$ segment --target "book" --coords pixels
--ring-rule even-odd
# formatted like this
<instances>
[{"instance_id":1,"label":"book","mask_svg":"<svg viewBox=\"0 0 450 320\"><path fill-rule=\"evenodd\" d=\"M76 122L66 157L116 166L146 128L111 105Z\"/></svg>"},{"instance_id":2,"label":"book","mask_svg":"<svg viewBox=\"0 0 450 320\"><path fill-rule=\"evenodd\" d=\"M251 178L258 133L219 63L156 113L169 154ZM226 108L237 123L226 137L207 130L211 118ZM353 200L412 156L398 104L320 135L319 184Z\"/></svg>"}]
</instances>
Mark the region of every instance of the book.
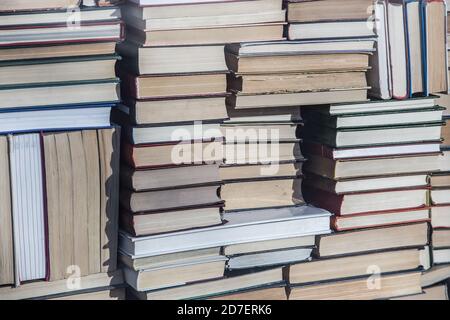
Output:
<instances>
[{"instance_id":1,"label":"book","mask_svg":"<svg viewBox=\"0 0 450 320\"><path fill-rule=\"evenodd\" d=\"M262 271L239 276L220 279L211 281L201 282L184 286L179 286L162 290L157 290L137 293L137 297L142 300L171 300L194 299L202 299L215 296L219 294L225 294L236 293L245 290L250 290L256 288L263 288L283 284L282 268L276 268L270 270Z\"/></svg>"},{"instance_id":2,"label":"book","mask_svg":"<svg viewBox=\"0 0 450 320\"><path fill-rule=\"evenodd\" d=\"M17 109L22 108L70 105L97 104L111 104L120 101L118 80L114 79L106 80L83 81L56 83L34 84L30 85L4 86L0 87L0 98L1 96L0 110L9 109ZM83 91L83 95L78 94Z\"/></svg>"},{"instance_id":3,"label":"book","mask_svg":"<svg viewBox=\"0 0 450 320\"><path fill-rule=\"evenodd\" d=\"M272 179L277 178L288 178L293 179L301 176L301 172L302 162L289 162L287 163L273 163L265 165L252 164L248 165L222 165L219 170L220 177L223 182L251 181Z\"/></svg>"},{"instance_id":4,"label":"book","mask_svg":"<svg viewBox=\"0 0 450 320\"><path fill-rule=\"evenodd\" d=\"M53 295L45 298L45 300L75 301L79 300L86 301L93 300L97 301L116 300L125 300L125 288L106 287L108 288L97 288L93 290L89 290L81 291L76 293L57 295Z\"/></svg>"},{"instance_id":5,"label":"book","mask_svg":"<svg viewBox=\"0 0 450 320\"><path fill-rule=\"evenodd\" d=\"M408 83L409 76L408 72L409 68L408 61L408 48L406 32L406 18L404 14L405 8L405 2L403 0L399 1L389 1L387 11L389 42L389 50L391 66L391 75L392 97L398 99L406 99L410 94Z\"/></svg>"},{"instance_id":6,"label":"book","mask_svg":"<svg viewBox=\"0 0 450 320\"><path fill-rule=\"evenodd\" d=\"M274 142L270 141L255 141L250 143L244 142L235 143L231 142L224 145L225 161L225 165L242 165L247 164L256 165L260 164L262 165L275 164L270 167L276 169L278 163L302 161L304 158L301 152L299 142Z\"/></svg>"},{"instance_id":7,"label":"book","mask_svg":"<svg viewBox=\"0 0 450 320\"><path fill-rule=\"evenodd\" d=\"M2 123L0 126L0 133L36 132L42 130L61 130L87 128L103 128L110 127L110 112L113 105L74 105L70 107L55 107L30 109L26 108L22 109L15 109L8 111L0 110L0 118Z\"/></svg>"},{"instance_id":8,"label":"book","mask_svg":"<svg viewBox=\"0 0 450 320\"><path fill-rule=\"evenodd\" d=\"M226 139L227 143L244 143L248 142L252 143L257 142L265 142L263 140L269 140L267 141L275 140L281 142L298 142L297 131L298 123L244 123L246 122L234 123L230 121L221 125L221 130L225 139ZM256 135L261 132L264 132L267 136L267 138L261 138Z\"/></svg>"},{"instance_id":9,"label":"book","mask_svg":"<svg viewBox=\"0 0 450 320\"><path fill-rule=\"evenodd\" d=\"M148 213L143 212L138 214L134 214L123 209L120 216L120 226L129 233L135 236L141 236L171 232L218 225L222 224L221 211L219 206L209 207L184 210L179 210L157 213Z\"/></svg>"},{"instance_id":10,"label":"book","mask_svg":"<svg viewBox=\"0 0 450 320\"><path fill-rule=\"evenodd\" d=\"M6 14L1 14L2 20L0 23L0 28L4 27L23 26L29 25L33 26L37 25L60 24L68 22L70 24L92 22L108 21L120 20L121 16L121 12L119 8L115 7L111 8L88 8L84 7L79 9L75 7L65 9L50 10L38 11L27 11L13 12ZM73 8L80 10L76 12L77 23L75 21L75 13Z\"/></svg>"},{"instance_id":11,"label":"book","mask_svg":"<svg viewBox=\"0 0 450 320\"><path fill-rule=\"evenodd\" d=\"M14 264L13 241L12 210L11 195L9 149L8 138L5 136L0 136L0 224L2 227L2 231L0 234L0 243L2 243L0 250L0 285L14 284L15 275Z\"/></svg>"},{"instance_id":12,"label":"book","mask_svg":"<svg viewBox=\"0 0 450 320\"><path fill-rule=\"evenodd\" d=\"M361 20L363 21L335 21L319 22L297 23L289 23L288 30L288 40L311 40L322 39L345 38L355 38L372 37L376 36L374 29L374 25L373 21Z\"/></svg>"},{"instance_id":13,"label":"book","mask_svg":"<svg viewBox=\"0 0 450 320\"><path fill-rule=\"evenodd\" d=\"M148 125L132 126L124 125L124 134L130 143L137 145L162 144L168 143L206 141L219 141L223 139L223 135L220 129L220 123L195 123L175 125L175 124L165 126L157 125Z\"/></svg>"},{"instance_id":14,"label":"book","mask_svg":"<svg viewBox=\"0 0 450 320\"><path fill-rule=\"evenodd\" d=\"M223 249L223 254L227 256L238 256L247 254L268 252L292 248L311 248L315 246L315 236L299 236L301 237L296 237L271 240L263 241L259 241L248 243L237 244L225 246Z\"/></svg>"},{"instance_id":15,"label":"book","mask_svg":"<svg viewBox=\"0 0 450 320\"><path fill-rule=\"evenodd\" d=\"M427 188L417 189L409 189L390 191L382 191L358 193L339 195L334 194L311 187L307 187L302 190L303 196L306 202L324 208L337 215L343 216L360 214L379 213L386 211L391 211L423 208L427 206L428 202L428 192Z\"/></svg>"},{"instance_id":16,"label":"book","mask_svg":"<svg viewBox=\"0 0 450 320\"><path fill-rule=\"evenodd\" d=\"M445 126L443 126L442 130L442 134L443 143L442 147L445 149L450 149L450 119L444 119L445 121Z\"/></svg>"},{"instance_id":17,"label":"book","mask_svg":"<svg viewBox=\"0 0 450 320\"><path fill-rule=\"evenodd\" d=\"M123 232L119 233L120 241L120 250L130 256L149 256L230 245L260 241L321 234L330 232L329 226L330 214L325 210L304 206L274 209L252 210L224 214L223 218L228 222L221 226L198 229L194 231L186 231L146 237L133 237Z\"/></svg>"},{"instance_id":18,"label":"book","mask_svg":"<svg viewBox=\"0 0 450 320\"><path fill-rule=\"evenodd\" d=\"M369 91L369 95L376 98L388 100L392 98L392 78L390 60L390 54L387 11L387 2L382 0L378 0L374 2L374 14L373 18L376 19L375 30L378 39L375 44L377 50L370 57L370 64L371 68L368 72L368 82L371 88Z\"/></svg>"},{"instance_id":19,"label":"book","mask_svg":"<svg viewBox=\"0 0 450 320\"><path fill-rule=\"evenodd\" d=\"M291 0L287 2L288 14L287 19L290 23L295 22L303 23L310 22L326 22L334 20L368 20L372 12L368 8L374 3L369 0L360 1L356 0L346 0L342 1L336 0L306 1Z\"/></svg>"},{"instance_id":20,"label":"book","mask_svg":"<svg viewBox=\"0 0 450 320\"><path fill-rule=\"evenodd\" d=\"M434 285L443 281L449 277L450 275L450 266L446 265L438 266L434 265L432 268L422 273L421 281L422 285L422 287L426 287Z\"/></svg>"},{"instance_id":21,"label":"book","mask_svg":"<svg viewBox=\"0 0 450 320\"><path fill-rule=\"evenodd\" d=\"M450 246L450 231L446 229L435 229L437 230L433 230L432 237L431 242L432 240L433 248L449 248Z\"/></svg>"},{"instance_id":22,"label":"book","mask_svg":"<svg viewBox=\"0 0 450 320\"><path fill-rule=\"evenodd\" d=\"M248 75L238 76L230 75L228 81L228 91L239 93L239 95L274 94L302 92L308 92L333 90L359 88L363 88L367 86L366 76L366 72L339 72L337 73L298 74L297 73L289 74L253 75Z\"/></svg>"},{"instance_id":23,"label":"book","mask_svg":"<svg viewBox=\"0 0 450 320\"><path fill-rule=\"evenodd\" d=\"M163 2L149 2L144 5L138 5L138 2L129 2L125 8L125 15L130 15L142 20L158 21L158 19L165 19L170 18L174 19L191 17L192 19L201 17L209 21L211 17L218 18L218 13L222 15L231 16L247 13L256 13L280 11L283 3L279 0L261 0L239 1L177 1L171 2L167 1ZM284 21L284 17L280 20Z\"/></svg>"},{"instance_id":24,"label":"book","mask_svg":"<svg viewBox=\"0 0 450 320\"><path fill-rule=\"evenodd\" d=\"M34 60L23 60L11 62L0 62L0 86L8 86L30 84L46 83L69 82L93 80L102 80L115 78L115 62L121 57L113 55L100 56L55 58Z\"/></svg>"},{"instance_id":25,"label":"book","mask_svg":"<svg viewBox=\"0 0 450 320\"><path fill-rule=\"evenodd\" d=\"M32 0L6 0L1 2L0 9L1 12L9 12L21 10L38 10L58 8L67 8L73 6L77 6L80 2L80 0L49 0L41 1L37 2Z\"/></svg>"},{"instance_id":26,"label":"book","mask_svg":"<svg viewBox=\"0 0 450 320\"><path fill-rule=\"evenodd\" d=\"M361 147L353 147L337 148L328 146L317 142L309 141L302 141L301 148L303 153L306 154L323 157L334 160L345 160L369 158L375 158L393 156L408 156L424 154L435 154L440 151L441 145L438 141L425 143L415 143L400 145L373 146Z\"/></svg>"},{"instance_id":27,"label":"book","mask_svg":"<svg viewBox=\"0 0 450 320\"><path fill-rule=\"evenodd\" d=\"M85 57L93 55L111 55L115 54L116 42L113 42L88 43L82 43L72 44L68 43L53 45L43 45L36 47L21 47L3 48L0 51L0 61L25 60L38 59L61 58L76 56L79 57Z\"/></svg>"},{"instance_id":28,"label":"book","mask_svg":"<svg viewBox=\"0 0 450 320\"><path fill-rule=\"evenodd\" d=\"M447 46L447 38L446 34L447 16L447 11L446 2L442 1L427 1L429 0L421 2L423 18L426 32L423 41L426 49L423 63L425 66L426 92L429 93L448 92L448 81Z\"/></svg>"},{"instance_id":29,"label":"book","mask_svg":"<svg viewBox=\"0 0 450 320\"><path fill-rule=\"evenodd\" d=\"M104 41L120 41L124 37L122 24L118 21L112 21L110 22L88 22L75 29L67 27L66 23L48 25L42 28L37 28L33 26L21 26L12 28L0 29L0 47L5 47L47 44L59 44L69 42L81 42Z\"/></svg>"},{"instance_id":30,"label":"book","mask_svg":"<svg viewBox=\"0 0 450 320\"><path fill-rule=\"evenodd\" d=\"M252 74L261 74L265 75L269 74L310 73L326 73L348 71L364 71L368 69L369 57L371 50L357 50L353 48L339 52L302 51L296 48L291 51L285 52L281 47L285 42L278 42L280 45L273 45L274 49L265 49L268 51L262 53L245 55L240 53L236 54L231 52L226 52L225 57L228 68L235 73L239 75ZM238 50L227 46L224 50ZM253 43L249 43L248 46L254 47Z\"/></svg>"},{"instance_id":31,"label":"book","mask_svg":"<svg viewBox=\"0 0 450 320\"><path fill-rule=\"evenodd\" d=\"M168 189L178 187L191 187L203 185L220 184L222 180L219 174L219 169L218 165L210 164L212 165L186 166L149 170L136 170L124 165L121 168L120 173L122 186L134 191L144 191Z\"/></svg>"},{"instance_id":32,"label":"book","mask_svg":"<svg viewBox=\"0 0 450 320\"><path fill-rule=\"evenodd\" d=\"M434 205L443 205L450 204L450 188L448 187L446 188L433 188L430 192L431 203Z\"/></svg>"},{"instance_id":33,"label":"book","mask_svg":"<svg viewBox=\"0 0 450 320\"><path fill-rule=\"evenodd\" d=\"M440 285L432 287L423 289L423 292L419 294L400 297L391 299L392 300L402 300L406 301L411 300L418 300L422 301L431 300L435 301L442 300L449 300L449 297L446 285Z\"/></svg>"},{"instance_id":34,"label":"book","mask_svg":"<svg viewBox=\"0 0 450 320\"><path fill-rule=\"evenodd\" d=\"M383 299L404 295L409 295L421 293L422 289L420 283L420 272L409 272L397 274L381 276L377 281L378 285L373 282L370 278L366 277L343 281L339 281L321 284L311 285L299 287L292 287L289 296L289 300L360 300ZM380 289L375 290L373 289L376 285Z\"/></svg>"},{"instance_id":35,"label":"book","mask_svg":"<svg viewBox=\"0 0 450 320\"><path fill-rule=\"evenodd\" d=\"M247 181L243 182L227 183L221 188L220 194L225 203L225 210L227 211L262 208L269 207L277 207L298 205L303 203L301 192L301 180L297 179L274 179L270 180Z\"/></svg>"},{"instance_id":36,"label":"book","mask_svg":"<svg viewBox=\"0 0 450 320\"><path fill-rule=\"evenodd\" d=\"M304 178L303 183L304 187L308 188L309 187L327 192L328 193L339 195L356 193L361 192L384 191L417 188L421 187L423 188L428 187L428 175L400 175L375 177L337 180L330 179L326 177L307 173Z\"/></svg>"},{"instance_id":37,"label":"book","mask_svg":"<svg viewBox=\"0 0 450 320\"><path fill-rule=\"evenodd\" d=\"M358 102L367 100L367 87L363 88L360 88L332 90L315 92L287 93L281 94L238 95L235 94L227 97L227 104L236 109L253 109L258 107L262 108L285 107L290 107L302 105L320 105L332 103Z\"/></svg>"},{"instance_id":38,"label":"book","mask_svg":"<svg viewBox=\"0 0 450 320\"><path fill-rule=\"evenodd\" d=\"M226 119L228 117L225 102L225 97L197 97L193 98L185 98L161 100L135 100L127 99L124 105L120 105L118 109L128 115L131 123L139 125L144 124L160 124L165 123L169 124L177 122L188 122L195 121L200 119L205 121Z\"/></svg>"},{"instance_id":39,"label":"book","mask_svg":"<svg viewBox=\"0 0 450 320\"><path fill-rule=\"evenodd\" d=\"M221 72L228 71L225 61L224 52L224 45L192 46L173 46L151 47L141 47L128 41L118 44L118 52L124 57L123 62L127 69L139 75L146 74L156 74L200 72Z\"/></svg>"},{"instance_id":40,"label":"book","mask_svg":"<svg viewBox=\"0 0 450 320\"><path fill-rule=\"evenodd\" d=\"M389 211L377 213L364 214L355 214L344 216L334 216L332 220L333 229L337 231L343 231L385 226L422 222L430 222L430 217L429 208L427 207L416 209L403 209L395 211Z\"/></svg>"},{"instance_id":41,"label":"book","mask_svg":"<svg viewBox=\"0 0 450 320\"><path fill-rule=\"evenodd\" d=\"M210 248L198 250L187 251L169 254L165 254L147 257L134 258L123 253L119 251L119 260L125 265L131 269L136 271L155 268L162 267L169 265L179 265L188 263L194 261L198 261L210 257L216 257L221 255L221 247L217 247L215 248Z\"/></svg>"},{"instance_id":42,"label":"book","mask_svg":"<svg viewBox=\"0 0 450 320\"><path fill-rule=\"evenodd\" d=\"M127 36L129 40L139 45L148 46L170 46L193 45L220 44L232 42L275 40L283 40L283 22L277 22L275 23L245 24L239 25L228 25L216 27L199 28L168 30L144 31L128 26Z\"/></svg>"},{"instance_id":43,"label":"book","mask_svg":"<svg viewBox=\"0 0 450 320\"><path fill-rule=\"evenodd\" d=\"M337 129L354 128L364 128L380 126L397 125L405 125L421 123L433 123L440 122L442 119L444 108L437 106L430 108L424 108L419 110L397 111L378 113L370 113L364 114L358 113L352 114L348 113L344 115L330 115L326 112L327 108L323 111L319 108L310 108L303 111L302 115L305 121L309 121L315 124Z\"/></svg>"},{"instance_id":44,"label":"book","mask_svg":"<svg viewBox=\"0 0 450 320\"><path fill-rule=\"evenodd\" d=\"M238 291L234 293L231 293L223 295L215 296L208 298L208 300L234 301L243 301L266 300L287 300L286 289L284 286L277 286L272 288L266 288L256 289L244 291Z\"/></svg>"},{"instance_id":45,"label":"book","mask_svg":"<svg viewBox=\"0 0 450 320\"><path fill-rule=\"evenodd\" d=\"M113 199L106 200L117 192L118 176L118 154L116 129L106 129L102 130L90 130L56 133L43 133L43 155L45 159L47 217L49 232L49 244L50 280L54 281L67 278L72 275L70 266L77 265L81 276L110 271L114 271L116 267L117 233L115 229L118 222L118 208ZM109 188L103 187L102 181L109 180Z\"/></svg>"},{"instance_id":46,"label":"book","mask_svg":"<svg viewBox=\"0 0 450 320\"><path fill-rule=\"evenodd\" d=\"M408 249L406 250L399 250L365 254L346 257L336 258L321 260L316 260L311 262L296 264L286 267L289 277L289 281L292 285L314 283L344 279L348 279L367 275L368 269L372 266L378 266L382 273L382 275L397 272L402 272L416 270L420 268L429 269L431 264L428 250L418 249Z\"/></svg>"},{"instance_id":47,"label":"book","mask_svg":"<svg viewBox=\"0 0 450 320\"><path fill-rule=\"evenodd\" d=\"M171 97L176 98L186 98L200 96L226 96L226 74L207 73L209 74L178 74L174 75L140 76L135 77L130 75L123 75L123 90L126 96L140 100L151 99L162 99Z\"/></svg>"},{"instance_id":48,"label":"book","mask_svg":"<svg viewBox=\"0 0 450 320\"><path fill-rule=\"evenodd\" d=\"M130 285L137 291L147 291L169 287L183 285L204 280L222 278L223 276L225 264L227 259L221 256L207 258L187 264L176 265L136 271L128 268L123 269L126 282Z\"/></svg>"},{"instance_id":49,"label":"book","mask_svg":"<svg viewBox=\"0 0 450 320\"><path fill-rule=\"evenodd\" d=\"M356 159L348 161L344 160L338 160L336 161L322 157L312 155L308 155L309 161L303 165L304 173L309 172L333 180L337 180L353 178L374 177L379 176L407 174L434 172L440 171L440 161L442 156L438 154L426 154L415 156L395 157L395 156L383 158L383 157L368 159ZM380 168L383 168L383 172L380 174Z\"/></svg>"},{"instance_id":50,"label":"book","mask_svg":"<svg viewBox=\"0 0 450 320\"><path fill-rule=\"evenodd\" d=\"M438 265L445 264L449 264L450 262L450 249L447 248L443 249L439 249L435 248L437 249L433 249L433 260L434 264Z\"/></svg>"},{"instance_id":51,"label":"book","mask_svg":"<svg viewBox=\"0 0 450 320\"><path fill-rule=\"evenodd\" d=\"M122 207L134 213L141 212L150 212L165 211L177 209L186 209L195 208L200 206L213 205L217 205L222 203L221 199L217 196L219 186L208 186L185 188L174 189L158 191L153 191L135 192L128 190L122 189L120 193L120 203Z\"/></svg>"},{"instance_id":52,"label":"book","mask_svg":"<svg viewBox=\"0 0 450 320\"><path fill-rule=\"evenodd\" d=\"M219 164L223 162L223 152L222 141L213 141L211 142L197 142L193 143L187 142L167 144L139 145L123 144L122 155L125 162L133 168L142 169L151 169L196 164L196 165L205 164Z\"/></svg>"},{"instance_id":53,"label":"book","mask_svg":"<svg viewBox=\"0 0 450 320\"><path fill-rule=\"evenodd\" d=\"M318 257L325 257L340 256L360 253L381 251L390 249L416 247L425 247L428 243L428 234L429 228L427 223L417 223L415 224L378 228L356 231L351 231L322 236L320 236L317 243L318 247L317 252Z\"/></svg>"},{"instance_id":54,"label":"book","mask_svg":"<svg viewBox=\"0 0 450 320\"><path fill-rule=\"evenodd\" d=\"M309 261L311 256L312 248L293 248L289 249L279 250L273 251L256 253L252 253L236 256L230 256L227 265L227 269L232 271L235 270L243 270L247 269L256 268L270 267L289 264L298 262L303 261Z\"/></svg>"},{"instance_id":55,"label":"book","mask_svg":"<svg viewBox=\"0 0 450 320\"><path fill-rule=\"evenodd\" d=\"M421 11L421 5L420 1L406 1L404 7L406 19L406 24L405 28L408 46L409 88L410 95L417 93L421 93L425 92L424 83L424 69L423 62L424 51L422 39L424 35L423 33L429 30L423 29Z\"/></svg>"},{"instance_id":56,"label":"book","mask_svg":"<svg viewBox=\"0 0 450 320\"><path fill-rule=\"evenodd\" d=\"M41 142L39 134L28 134L24 135L8 136L10 150L9 154L11 182L13 235L14 255L15 284L19 286L21 282L32 280L48 279L49 275L48 254L47 250L48 240L46 233L46 217L44 199L44 192L43 161L40 148Z\"/></svg>"},{"instance_id":57,"label":"book","mask_svg":"<svg viewBox=\"0 0 450 320\"><path fill-rule=\"evenodd\" d=\"M431 214L431 224L433 228L450 228L450 206L432 206L430 212L431 210L430 216Z\"/></svg>"},{"instance_id":58,"label":"book","mask_svg":"<svg viewBox=\"0 0 450 320\"><path fill-rule=\"evenodd\" d=\"M17 288L8 286L0 288L0 296L2 300L19 300L37 298L42 298L48 296L59 294L69 294L75 292L75 293L84 290L89 290L97 288L122 285L124 280L122 270L117 270L119 271L108 273L99 273L80 278L80 286L76 288L67 287L67 279L47 282L41 281L32 282L24 284Z\"/></svg>"},{"instance_id":59,"label":"book","mask_svg":"<svg viewBox=\"0 0 450 320\"><path fill-rule=\"evenodd\" d=\"M306 125L303 136L306 139L315 141L329 146L338 148L343 147L354 147L377 146L414 143L423 142L440 141L442 122L432 122L428 123L409 124L394 126L378 126L361 128L357 127L335 129L320 125L308 127ZM385 134L380 135L381 131Z\"/></svg>"}]
</instances>

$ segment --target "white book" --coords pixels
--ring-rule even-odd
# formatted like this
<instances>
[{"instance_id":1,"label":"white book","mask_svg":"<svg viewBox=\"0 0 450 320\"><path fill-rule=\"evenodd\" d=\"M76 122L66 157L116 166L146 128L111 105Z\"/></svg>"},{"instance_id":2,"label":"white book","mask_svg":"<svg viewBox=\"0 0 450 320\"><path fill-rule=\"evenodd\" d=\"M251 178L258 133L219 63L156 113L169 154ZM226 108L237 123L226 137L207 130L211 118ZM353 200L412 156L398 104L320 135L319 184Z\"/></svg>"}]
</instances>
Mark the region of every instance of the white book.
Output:
<instances>
[{"instance_id":1,"label":"white book","mask_svg":"<svg viewBox=\"0 0 450 320\"><path fill-rule=\"evenodd\" d=\"M374 21L347 21L331 22L309 23L299 23L289 24L288 31L288 36L289 40L306 40L344 38L352 38L373 37L377 36L374 30Z\"/></svg>"},{"instance_id":2,"label":"white book","mask_svg":"<svg viewBox=\"0 0 450 320\"><path fill-rule=\"evenodd\" d=\"M199 4L203 3L222 2L234 2L237 0L129 0L132 2L137 4L141 6L159 6L166 5L185 4Z\"/></svg>"},{"instance_id":3,"label":"white book","mask_svg":"<svg viewBox=\"0 0 450 320\"><path fill-rule=\"evenodd\" d=\"M119 249L131 257L145 257L169 253L179 252L258 241L280 239L302 236L323 234L330 233L330 212L309 206L300 206L298 207L287 207L279 209L269 209L242 211L224 214L224 218L227 222L223 225L214 227L143 237L134 237L124 232L119 233Z\"/></svg>"},{"instance_id":4,"label":"white book","mask_svg":"<svg viewBox=\"0 0 450 320\"><path fill-rule=\"evenodd\" d=\"M41 143L39 134L29 134L23 135L9 136L10 150L11 182L11 187L13 211L13 224L16 280L16 284L25 281L41 279L46 278L46 239L45 232L44 199L42 167Z\"/></svg>"},{"instance_id":5,"label":"white book","mask_svg":"<svg viewBox=\"0 0 450 320\"><path fill-rule=\"evenodd\" d=\"M110 115L111 107L78 108L43 109L33 110L27 110L4 112L0 112L0 133L11 133L26 132L44 130L66 130L84 128L82 129L95 128L105 128L110 126Z\"/></svg>"}]
</instances>

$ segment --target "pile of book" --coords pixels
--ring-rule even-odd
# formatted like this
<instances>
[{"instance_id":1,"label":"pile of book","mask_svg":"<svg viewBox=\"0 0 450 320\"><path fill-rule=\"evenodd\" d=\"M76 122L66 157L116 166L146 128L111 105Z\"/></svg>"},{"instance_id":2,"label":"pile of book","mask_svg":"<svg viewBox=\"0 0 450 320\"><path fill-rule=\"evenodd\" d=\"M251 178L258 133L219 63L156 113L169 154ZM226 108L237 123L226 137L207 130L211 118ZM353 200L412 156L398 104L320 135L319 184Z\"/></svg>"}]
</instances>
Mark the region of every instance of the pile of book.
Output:
<instances>
[{"instance_id":1,"label":"pile of book","mask_svg":"<svg viewBox=\"0 0 450 320\"><path fill-rule=\"evenodd\" d=\"M120 9L113 7L79 8L79 1L56 0L48 1L18 1L3 1L0 5L0 201L0 299L29 299L33 298L60 299L124 298L124 289L116 286L123 283L122 271L117 271L118 170L120 129L110 125L110 111L120 99L118 81L115 75L115 63L119 58L115 53L115 45L121 38Z\"/></svg>"}]
</instances>

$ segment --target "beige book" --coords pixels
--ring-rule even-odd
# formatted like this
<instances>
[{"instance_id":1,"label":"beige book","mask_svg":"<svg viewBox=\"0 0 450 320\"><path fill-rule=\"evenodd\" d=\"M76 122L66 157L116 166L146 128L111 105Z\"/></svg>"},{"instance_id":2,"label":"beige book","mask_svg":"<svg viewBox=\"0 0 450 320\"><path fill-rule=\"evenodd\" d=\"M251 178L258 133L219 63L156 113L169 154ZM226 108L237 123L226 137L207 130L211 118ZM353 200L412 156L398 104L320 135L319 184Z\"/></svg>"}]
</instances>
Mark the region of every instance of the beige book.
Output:
<instances>
[{"instance_id":1,"label":"beige book","mask_svg":"<svg viewBox=\"0 0 450 320\"><path fill-rule=\"evenodd\" d=\"M374 276L366 278L328 283L292 288L289 297L290 300L365 300L384 299L399 296L417 294L422 292L420 280L421 272L408 273L385 276Z\"/></svg>"},{"instance_id":2,"label":"beige book","mask_svg":"<svg viewBox=\"0 0 450 320\"><path fill-rule=\"evenodd\" d=\"M65 295L58 297L49 298L48 300L125 300L126 293L124 288L120 288L116 289L106 290L84 293L82 293L71 295Z\"/></svg>"},{"instance_id":3,"label":"beige book","mask_svg":"<svg viewBox=\"0 0 450 320\"><path fill-rule=\"evenodd\" d=\"M287 300L286 289L285 287L275 287L277 288L255 289L250 291L233 293L226 295L215 297L209 298L209 300L234 300L238 301L255 300Z\"/></svg>"},{"instance_id":4,"label":"beige book","mask_svg":"<svg viewBox=\"0 0 450 320\"><path fill-rule=\"evenodd\" d=\"M391 299L392 300L432 300L436 301L437 300L449 300L449 297L446 285L439 285L437 286L436 286L424 289L422 293L415 295L414 295L399 297Z\"/></svg>"},{"instance_id":5,"label":"beige book","mask_svg":"<svg viewBox=\"0 0 450 320\"><path fill-rule=\"evenodd\" d=\"M443 281L446 279L450 278L450 266L448 265L441 265L437 266L433 266L430 270L428 270L422 273L421 281L422 285L422 287L428 287Z\"/></svg>"},{"instance_id":6,"label":"beige book","mask_svg":"<svg viewBox=\"0 0 450 320\"><path fill-rule=\"evenodd\" d=\"M48 282L44 281L39 281L22 284L21 286L16 288L8 286L0 288L0 300L16 300L36 298L44 298L45 296L75 292L82 290L92 289L102 287L122 285L124 281L122 270L111 273L99 273L79 278L79 282L69 282L65 279L61 280Z\"/></svg>"},{"instance_id":7,"label":"beige book","mask_svg":"<svg viewBox=\"0 0 450 320\"><path fill-rule=\"evenodd\" d=\"M405 250L375 253L340 258L320 260L293 265L289 267L289 282L292 284L301 284L356 277L370 275L376 272L384 274L388 273L418 269L420 267L428 268L430 264L429 250L410 249Z\"/></svg>"},{"instance_id":8,"label":"beige book","mask_svg":"<svg viewBox=\"0 0 450 320\"><path fill-rule=\"evenodd\" d=\"M223 186L221 190L221 197L225 202L225 209L228 210L249 209L269 207L289 206L303 203L302 202L298 194L300 191L300 179L283 179L281 180L255 181L251 182L228 183Z\"/></svg>"},{"instance_id":9,"label":"beige book","mask_svg":"<svg viewBox=\"0 0 450 320\"><path fill-rule=\"evenodd\" d=\"M102 272L111 272L116 270L117 266L118 229L119 196L119 182L120 178L119 174L120 160L120 127L115 127L110 129L99 130L98 132L100 163L100 201L100 234L101 238L100 242L101 246L101 268Z\"/></svg>"},{"instance_id":10,"label":"beige book","mask_svg":"<svg viewBox=\"0 0 450 320\"><path fill-rule=\"evenodd\" d=\"M8 141L6 136L0 136L0 224L1 228L0 237L0 285L13 284L14 282L14 263L13 242L12 215L10 182Z\"/></svg>"}]
</instances>

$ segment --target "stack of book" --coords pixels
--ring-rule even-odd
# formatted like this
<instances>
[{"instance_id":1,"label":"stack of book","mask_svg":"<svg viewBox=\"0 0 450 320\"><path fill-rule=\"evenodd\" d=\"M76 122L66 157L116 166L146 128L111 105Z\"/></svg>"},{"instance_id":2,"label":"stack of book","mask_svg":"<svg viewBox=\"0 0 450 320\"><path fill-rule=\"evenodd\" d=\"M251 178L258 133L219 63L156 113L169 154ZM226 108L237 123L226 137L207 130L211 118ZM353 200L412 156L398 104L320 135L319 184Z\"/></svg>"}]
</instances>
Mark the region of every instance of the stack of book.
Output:
<instances>
[{"instance_id":1,"label":"stack of book","mask_svg":"<svg viewBox=\"0 0 450 320\"><path fill-rule=\"evenodd\" d=\"M291 115L299 115L298 108L284 114L284 119L262 116L269 128L283 129L286 136L275 147L282 145L283 156L267 155L263 162L258 161L250 163L246 157L250 148L252 157L258 139L248 140L240 132L242 123L246 129L255 130L262 120L255 120L254 114L228 121L229 127L220 127L220 123L229 117L226 105L228 67L225 58L225 44L251 40L269 42L283 39L283 25L286 17L280 0L257 0L253 1L221 1L215 2L191 1L182 4L175 1L131 1L122 8L128 31L127 41L119 46L119 50L125 57L120 65L125 103L115 117L123 126L123 164L121 172L121 259L125 267L125 279L132 288L131 294L140 298L149 297L144 292L156 291L158 295L167 294L160 289L180 286L189 291L191 287L183 285L206 280L223 278L228 256L248 256L232 260L232 269L244 269L261 265L281 265L287 260L301 261L310 257L313 238L297 239L302 236L330 231L327 225L298 228L298 224L307 219L329 220L328 213L314 209L295 206L292 197L292 184L297 182L299 154L298 140L295 135L297 120L291 120ZM282 169L276 179L267 179L260 174L271 161ZM253 285L242 283L242 288L282 282L280 267L275 281L263 278ZM239 148L235 158L229 156L236 144L222 146L222 141L236 134ZM280 224L286 225L287 230L267 236L262 230L269 226L274 228ZM202 297L220 293L221 288L207 289L210 284L206 282ZM231 212L221 215L224 199ZM228 184L218 193L221 183L238 180L236 184ZM276 249L283 251L268 256L264 251ZM278 210L251 210L289 206ZM269 198L262 202L261 191ZM222 247L234 245L223 253ZM228 163L219 170L224 158ZM249 209L243 213L238 209Z\"/></svg>"},{"instance_id":2,"label":"stack of book","mask_svg":"<svg viewBox=\"0 0 450 320\"><path fill-rule=\"evenodd\" d=\"M291 299L318 298L363 298L388 298L421 293L421 272L406 272L421 267L427 270L431 264L429 245L429 174L439 172L442 159L440 144L443 108L436 105L435 97L399 101L373 102L361 104L345 104L305 108L303 114L305 125L302 134L304 141L302 149L308 160L304 165L305 176L303 193L306 201L334 213L332 226L336 233L319 238L316 257L323 258L337 257L333 259L313 262L318 266L311 269L317 273L313 279L302 278L308 265L291 266ZM366 286L368 275L378 274L382 290L371 290L370 286ZM343 272L343 275L334 273L328 276L318 268L323 264L324 270L330 266ZM297 285L317 281L328 281L332 283L308 286ZM411 251L391 251L416 247ZM415 255L413 260L406 258L409 253ZM343 281L356 276L356 280Z\"/></svg>"},{"instance_id":3,"label":"stack of book","mask_svg":"<svg viewBox=\"0 0 450 320\"><path fill-rule=\"evenodd\" d=\"M3 1L0 5L0 98L0 218L2 229L0 233L0 295L1 299L38 298L122 298L125 290L115 288L123 282L121 272L117 270L118 169L120 128L110 126L110 110L120 100L118 82L115 74L115 63L119 58L115 53L115 45L121 38L120 10L114 7L94 8L78 8L78 1L19 1Z\"/></svg>"}]
</instances>

